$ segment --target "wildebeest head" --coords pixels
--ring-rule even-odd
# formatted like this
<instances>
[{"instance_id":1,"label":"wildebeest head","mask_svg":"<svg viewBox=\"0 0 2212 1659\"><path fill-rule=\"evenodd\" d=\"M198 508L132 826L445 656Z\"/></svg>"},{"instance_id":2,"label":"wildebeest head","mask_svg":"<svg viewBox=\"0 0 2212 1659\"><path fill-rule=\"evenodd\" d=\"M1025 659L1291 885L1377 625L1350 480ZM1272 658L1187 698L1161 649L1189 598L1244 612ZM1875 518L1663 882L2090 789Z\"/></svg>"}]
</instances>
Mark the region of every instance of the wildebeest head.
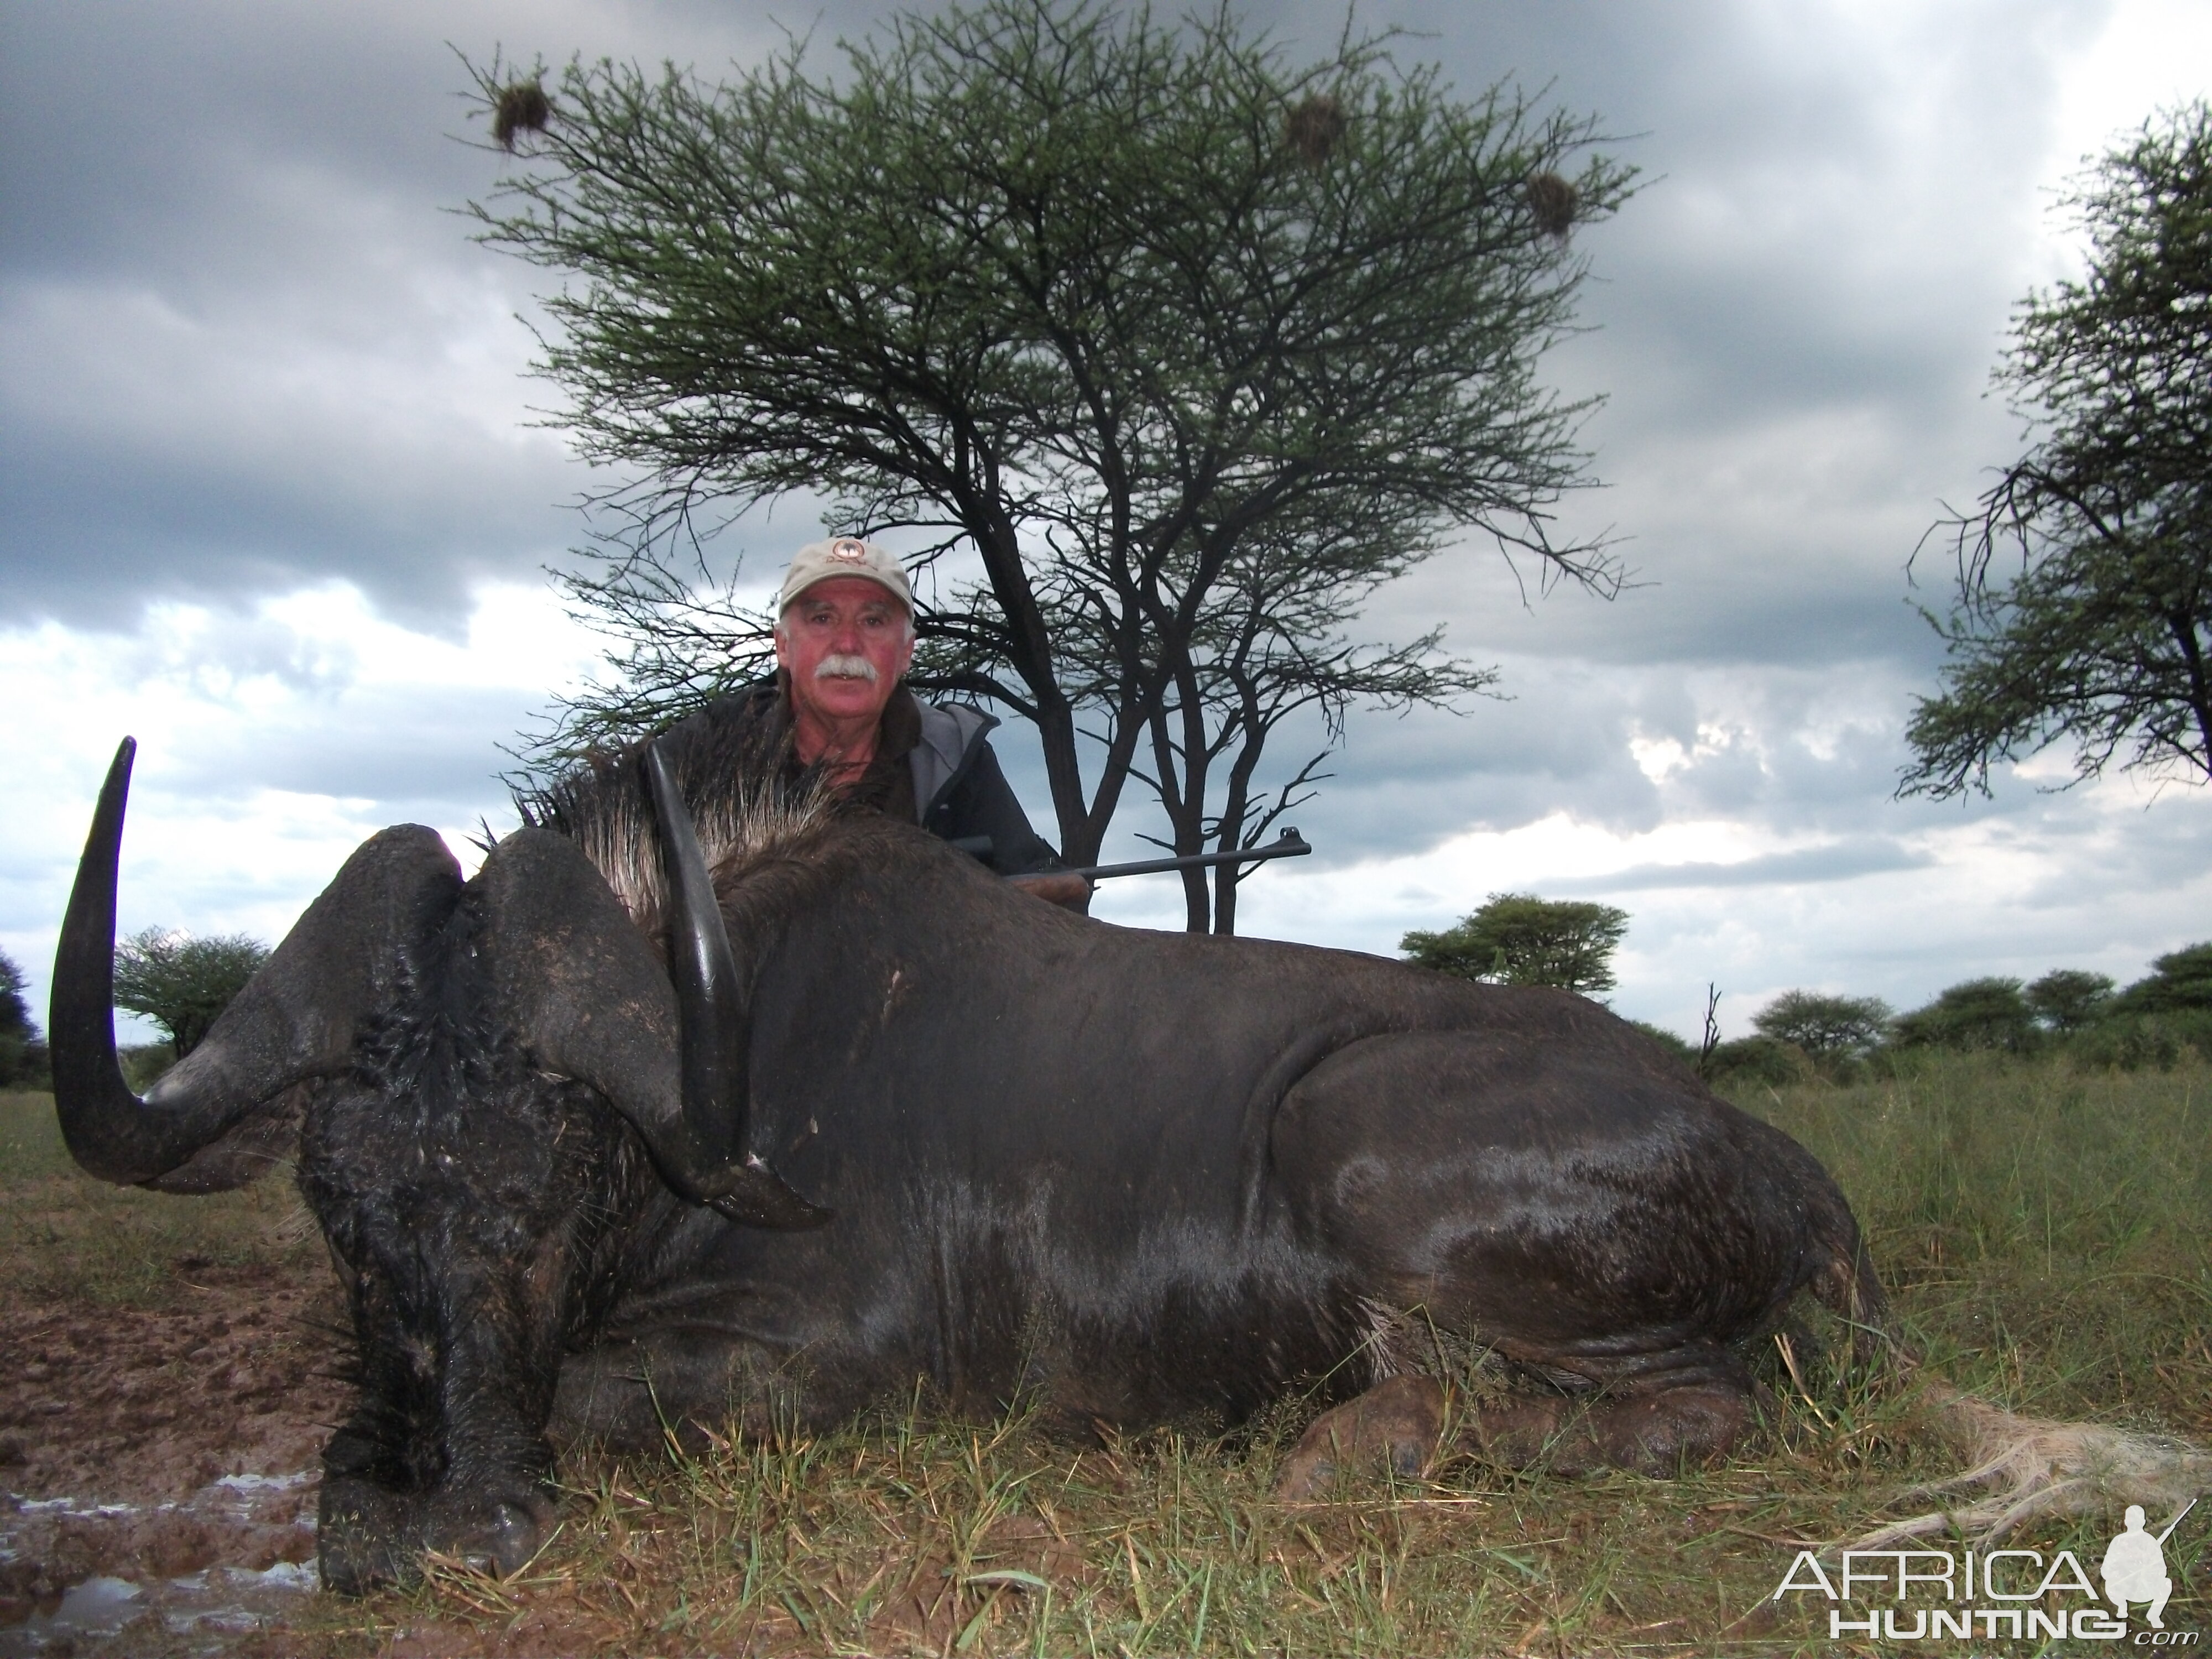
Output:
<instances>
[{"instance_id":1,"label":"wildebeest head","mask_svg":"<svg viewBox=\"0 0 2212 1659\"><path fill-rule=\"evenodd\" d=\"M464 890L459 868L434 831L417 825L386 830L360 848L192 1052L137 1098L117 1066L112 1015L117 869L135 740L124 739L103 786L60 936L50 1011L56 1103L66 1143L82 1167L106 1180L179 1192L220 1191L252 1180L287 1137L286 1095L298 1085L347 1071L365 1024L424 981L426 959L447 945L447 927ZM543 1070L593 1087L637 1130L663 1176L679 1194L758 1225L808 1227L826 1219L746 1153L742 993L703 856L674 780L657 748L640 759L659 830L659 872L646 871L647 837L612 833L596 848L533 828L509 839L513 854L484 875L483 907L497 911L502 950L480 993L497 1003L497 1019ZM625 886L646 927L667 926L666 968L588 853L629 865Z\"/></svg>"},{"instance_id":2,"label":"wildebeest head","mask_svg":"<svg viewBox=\"0 0 2212 1659\"><path fill-rule=\"evenodd\" d=\"M744 996L701 848L669 765L651 748L544 805L569 834L532 823L500 842L469 883L434 830L397 825L360 848L194 1050L137 1098L118 1068L111 1008L117 867L134 743L124 740L103 787L59 941L52 1011L56 1106L65 1139L80 1165L102 1179L189 1194L242 1186L297 1146L301 1188L347 1273L362 1396L325 1453L322 1540L325 1579L348 1588L404 1575L423 1548L450 1550L507 1570L528 1557L548 1524L550 1456L540 1434L569 1319L613 1273L623 1218L672 1194L750 1225L800 1229L828 1220L749 1152ZM665 929L665 960L643 928Z\"/></svg>"}]
</instances>

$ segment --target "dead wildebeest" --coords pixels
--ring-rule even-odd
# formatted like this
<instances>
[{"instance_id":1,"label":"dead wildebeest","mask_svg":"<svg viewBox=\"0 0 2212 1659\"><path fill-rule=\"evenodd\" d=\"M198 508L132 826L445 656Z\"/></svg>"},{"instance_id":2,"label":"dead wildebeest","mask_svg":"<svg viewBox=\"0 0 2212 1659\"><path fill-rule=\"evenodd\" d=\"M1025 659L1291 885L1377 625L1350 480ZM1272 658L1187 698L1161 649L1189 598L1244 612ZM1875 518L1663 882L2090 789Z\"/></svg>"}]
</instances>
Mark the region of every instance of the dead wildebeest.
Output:
<instances>
[{"instance_id":1,"label":"dead wildebeest","mask_svg":"<svg viewBox=\"0 0 2212 1659\"><path fill-rule=\"evenodd\" d=\"M1817 1161L1785 1135L1714 1098L1690 1073L1596 1004L1559 992L1478 986L1366 957L1279 944L1128 932L1038 903L921 831L779 793L747 756L692 738L601 766L540 797L469 883L430 830L388 829L359 849L194 1053L137 1100L116 1071L109 1001L116 865L132 745L125 741L98 805L57 960L52 1036L57 1102L71 1152L95 1176L186 1193L235 1186L295 1148L300 1186L349 1275L360 1399L326 1449L319 1549L325 1583L348 1590L410 1574L429 1548L508 1571L532 1556L552 1522L550 1431L586 1431L618 1445L658 1443L664 1423L838 1419L923 1377L957 1410L1028 1398L1071 1424L1236 1419L1316 1378L1375 1385L1323 1418L1290 1462L1289 1483L1310 1486L1349 1447L1418 1463L1434 1449L1441 1396L1379 1333L1411 1314L1503 1355L1529 1391L1471 1411L1468 1431L1496 1458L1662 1469L1725 1450L1749 1420L1753 1388L1735 1346L1773 1328L1801 1290L1866 1327L1881 1309L1850 1211Z\"/></svg>"}]
</instances>

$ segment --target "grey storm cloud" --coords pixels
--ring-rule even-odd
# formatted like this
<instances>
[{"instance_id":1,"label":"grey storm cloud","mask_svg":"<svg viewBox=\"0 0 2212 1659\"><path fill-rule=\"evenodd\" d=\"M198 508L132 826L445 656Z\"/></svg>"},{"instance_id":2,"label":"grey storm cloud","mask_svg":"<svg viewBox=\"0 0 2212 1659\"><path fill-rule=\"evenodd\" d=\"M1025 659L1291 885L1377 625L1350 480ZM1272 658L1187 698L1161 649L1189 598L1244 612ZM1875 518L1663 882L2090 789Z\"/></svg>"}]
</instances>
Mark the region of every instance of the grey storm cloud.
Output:
<instances>
[{"instance_id":1,"label":"grey storm cloud","mask_svg":"<svg viewBox=\"0 0 2212 1659\"><path fill-rule=\"evenodd\" d=\"M529 698L496 689L447 692L436 721L424 721L418 702L396 687L354 689L340 705L317 709L312 721L263 726L221 746L203 747L169 768L160 780L164 791L206 804L245 799L258 788L374 800L396 820L464 821L485 815L499 828L512 823L499 777L517 763L499 744L536 712Z\"/></svg>"},{"instance_id":2,"label":"grey storm cloud","mask_svg":"<svg viewBox=\"0 0 2212 1659\"><path fill-rule=\"evenodd\" d=\"M1929 856L1881 837L1861 837L1837 844L1755 857L1732 863L1702 861L1670 865L1642 865L1599 877L1565 879L1551 884L1552 890L1565 896L1622 893L1666 888L1720 888L1833 882L1876 872L1923 867L1933 861Z\"/></svg>"},{"instance_id":3,"label":"grey storm cloud","mask_svg":"<svg viewBox=\"0 0 2212 1659\"><path fill-rule=\"evenodd\" d=\"M2065 847L2064 868L2007 911L1961 918L1953 945L1927 933L1820 943L1872 989L1940 982L1945 951L2006 952L2187 929L2145 896L2196 879L2212 827L2172 797L2121 823L2082 798L2007 787L1995 803L1893 801L1911 697L1932 690L1940 647L1911 605L1945 600L1941 547L1906 566L1945 500L1967 501L2019 441L2019 421L1985 390L2011 305L2032 282L2062 70L2106 18L2104 0L1971 0L1935 8L1384 0L1358 13L1471 94L1504 78L1597 122L1644 184L1616 221L1577 234L1591 270L1577 334L1544 360L1563 396L1606 398L1583 429L1596 488L1559 504L1559 534L1612 538L1634 582L1614 601L1516 578L1497 550L1470 539L1379 596L1358 629L1402 640L1443 623L1450 651L1500 668L1505 701L1471 700L1462 714L1357 713L1316 797L1290 814L1318 848L1316 869L1422 851L1471 829L1508 830L1561 813L1626 836L1691 819L1722 820L1796 848L1730 865L1640 866L1589 888L1648 894L1647 947L1697 938L1698 885L1739 888L1740 913L1780 916L1776 972L1821 980L1795 908L1931 882L1923 842L1963 824L1994 848ZM713 76L801 32L821 56L895 7L859 3L774 13L754 0L413 0L350 7L200 0L160 7L0 0L0 627L96 630L127 664L154 599L190 599L223 615L207 648L297 693L297 707L240 737L235 726L149 770L149 795L243 807L258 787L374 801L374 812L454 824L501 810L501 744L540 710L510 691L361 684L347 665L253 619L259 600L339 580L410 628L457 637L484 580L528 580L586 532L567 505L594 481L532 413L558 392L528 378L526 317L549 276L473 246L454 210L493 185L505 161L469 145L462 59L669 58ZM23 940L51 927L52 869L75 848L0 841L0 932ZM1343 6L1301 0L1252 13L1306 58L1334 48ZM1042 822L1046 793L1028 735L1006 731L1007 768ZM1319 730L1287 728L1270 752L1279 778L1323 744ZM748 544L778 548L811 511L788 506ZM1133 788L1115 841L1155 827ZM1647 775L1640 746L1668 742L1680 753Z\"/></svg>"},{"instance_id":4,"label":"grey storm cloud","mask_svg":"<svg viewBox=\"0 0 2212 1659\"><path fill-rule=\"evenodd\" d=\"M487 576L529 574L578 536L568 504L591 483L557 435L529 424L551 389L524 380L532 274L471 245L457 209L495 184L501 160L470 144L462 51L482 61L527 33L558 57L573 51L750 52L776 35L763 19L737 27L698 6L614 11L589 5L302 7L222 0L153 9L96 1L60 8L10 2L0 60L0 556L10 618L127 629L149 599L237 603L333 578L354 581L388 615L445 632L466 616L471 584Z\"/></svg>"},{"instance_id":5,"label":"grey storm cloud","mask_svg":"<svg viewBox=\"0 0 2212 1659\"><path fill-rule=\"evenodd\" d=\"M0 545L16 611L113 627L149 596L246 596L339 576L417 625L463 614L473 580L531 570L579 534L562 507L589 482L552 435L522 425L552 388L521 383L519 331L511 404L465 410L455 363L501 312L526 308L538 276L469 246L453 210L494 181L496 160L465 144L464 53L562 59L574 50L700 64L756 55L780 37L766 14L696 5L301 8L230 0L148 10L108 0L50 8L15 1L6 9L5 252L0 271L7 455ZM1905 524L1851 555L1804 544L1804 515L1747 498L1724 546L1709 546L1717 479L1687 506L1701 540L1688 545L1654 519L1638 469L1695 475L1664 453L1687 408L1717 426L1884 399L1924 404L1985 369L1956 323L1962 307L2000 322L2014 276L1987 252L2010 227L1952 197L2033 167L2033 132L2051 49L2092 8L1952 8L1918 24L1898 51L1957 61L1939 83L1952 115L1899 133L1879 58L1822 51L1819 15L1782 24L1709 0L1664 9L1399 3L1360 20L1409 30L1404 51L1437 58L1466 91L1504 76L1598 118L1650 181L1619 222L1590 234L1589 335L1556 356L1571 388L1613 397L1589 434L1617 490L1567 509L1577 528L1611 514L1633 525L1625 553L1658 591L1603 617L1582 610L1552 642L1608 659L1727 654L1732 641L1816 656L1862 652L1893 635ZM1904 225L1942 214L1943 264L1924 283L1884 282ZM1327 51L1343 25L1338 9L1307 4L1272 15L1296 51ZM891 7L817 8L801 24L821 52ZM1977 147L1939 167L1899 149L1907 141Z\"/></svg>"}]
</instances>

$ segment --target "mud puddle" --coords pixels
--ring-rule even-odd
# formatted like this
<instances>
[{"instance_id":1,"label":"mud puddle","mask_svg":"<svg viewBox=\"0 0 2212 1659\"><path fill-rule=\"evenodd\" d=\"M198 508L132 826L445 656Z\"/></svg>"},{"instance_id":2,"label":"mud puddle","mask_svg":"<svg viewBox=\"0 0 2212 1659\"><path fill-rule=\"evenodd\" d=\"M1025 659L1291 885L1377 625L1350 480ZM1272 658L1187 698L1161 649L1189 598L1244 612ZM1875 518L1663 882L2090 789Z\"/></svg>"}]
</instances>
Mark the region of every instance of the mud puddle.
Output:
<instances>
[{"instance_id":1,"label":"mud puddle","mask_svg":"<svg viewBox=\"0 0 2212 1659\"><path fill-rule=\"evenodd\" d=\"M262 1267L226 1273L188 1258L179 1261L173 1305L150 1310L16 1303L0 1308L0 1349L12 1362L0 1371L0 1655L221 1654L276 1621L313 1589L319 1449L346 1404L347 1390L332 1374L343 1354L333 1334L342 1314L326 1273L283 1274Z\"/></svg>"}]
</instances>

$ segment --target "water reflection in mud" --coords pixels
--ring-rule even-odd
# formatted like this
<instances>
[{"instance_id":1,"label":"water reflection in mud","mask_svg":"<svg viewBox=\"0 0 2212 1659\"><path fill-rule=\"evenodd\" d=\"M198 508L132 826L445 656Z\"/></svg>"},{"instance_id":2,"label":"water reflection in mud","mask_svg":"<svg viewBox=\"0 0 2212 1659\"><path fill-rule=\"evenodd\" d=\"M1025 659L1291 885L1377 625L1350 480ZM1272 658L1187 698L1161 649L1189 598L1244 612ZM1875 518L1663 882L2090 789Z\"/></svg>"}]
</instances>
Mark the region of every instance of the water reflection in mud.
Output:
<instances>
[{"instance_id":1,"label":"water reflection in mud","mask_svg":"<svg viewBox=\"0 0 2212 1659\"><path fill-rule=\"evenodd\" d=\"M319 1585L313 1561L313 1474L227 1475L179 1503L79 1504L68 1498L0 1500L0 1579L10 1593L0 1597L0 1659L52 1652L216 1654L236 1635L263 1628Z\"/></svg>"}]
</instances>

